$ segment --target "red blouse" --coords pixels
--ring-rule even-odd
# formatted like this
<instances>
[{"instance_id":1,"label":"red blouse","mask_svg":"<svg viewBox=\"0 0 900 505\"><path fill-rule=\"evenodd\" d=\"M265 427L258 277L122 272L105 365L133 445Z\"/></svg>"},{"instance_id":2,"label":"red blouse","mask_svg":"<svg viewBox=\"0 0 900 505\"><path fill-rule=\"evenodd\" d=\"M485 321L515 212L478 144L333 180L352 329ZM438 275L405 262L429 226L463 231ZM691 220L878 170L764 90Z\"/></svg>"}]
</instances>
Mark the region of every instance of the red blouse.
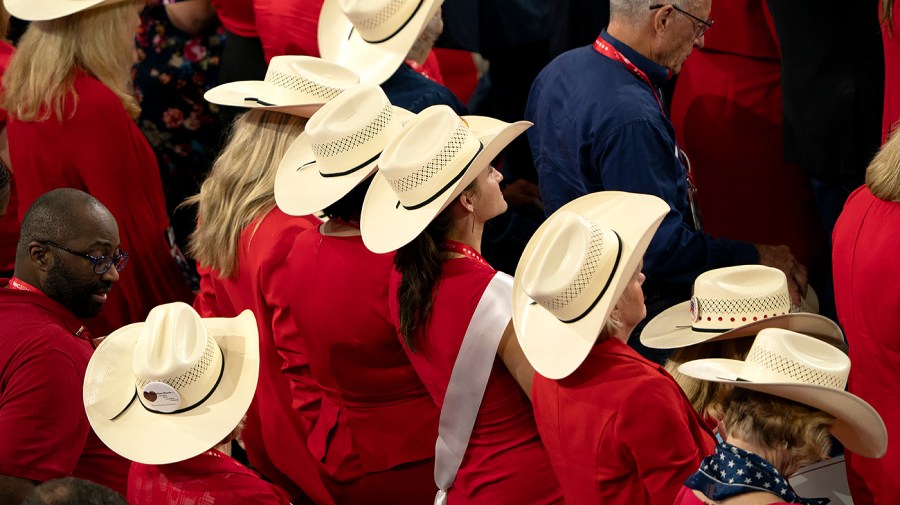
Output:
<instances>
[{"instance_id":1,"label":"red blouse","mask_svg":"<svg viewBox=\"0 0 900 505\"><path fill-rule=\"evenodd\" d=\"M538 434L530 401L499 358L495 359L468 446L455 481L448 494L448 503L521 504L563 503L558 483ZM470 320L484 292L497 271L469 258L460 258L445 262L437 287L433 309L426 331L426 336L419 352L406 351L409 358L437 405L442 406L453 368ZM398 304L396 295L401 277L395 270L391 277L391 317L395 326L399 328Z\"/></svg>"},{"instance_id":2,"label":"red blouse","mask_svg":"<svg viewBox=\"0 0 900 505\"><path fill-rule=\"evenodd\" d=\"M715 447L714 439L677 384L663 368L646 360L620 340L610 338L595 345L585 361L572 375L557 381L535 374L532 395L538 428L560 481L567 504L642 505L671 505L684 481L700 466L702 458L712 453Z\"/></svg>"},{"instance_id":3,"label":"red blouse","mask_svg":"<svg viewBox=\"0 0 900 505\"><path fill-rule=\"evenodd\" d=\"M127 114L117 96L98 80L80 72L73 83L78 97L76 109L71 94L66 100L62 122L53 116L44 121L24 122L10 117L8 128L11 161L15 168L20 220L33 201L49 190L68 187L86 191L102 202L114 216L118 225L122 249L130 254L129 263L112 289L100 315L89 321L94 334L100 336L127 324L144 320L150 309L160 304L176 301L192 302L193 297L181 272L171 255L166 236L169 224L158 165L152 149L136 124Z\"/></svg>"},{"instance_id":4,"label":"red blouse","mask_svg":"<svg viewBox=\"0 0 900 505\"><path fill-rule=\"evenodd\" d=\"M305 55L319 57L317 34L319 16L324 0L295 0L288 2L281 0L253 0L258 34L263 46L263 49L267 63L273 56L288 55Z\"/></svg>"},{"instance_id":5,"label":"red blouse","mask_svg":"<svg viewBox=\"0 0 900 505\"><path fill-rule=\"evenodd\" d=\"M282 264L298 234L321 223L315 216L294 217L286 215L276 207L246 227L241 235L237 253L238 267L231 278L223 279L213 270L201 267L201 291L195 300L194 307L202 317L234 317L246 309L252 310L258 322L261 365L255 398L248 411L242 436L250 462L263 474L293 494L295 485L318 503L329 503L330 499L318 475L315 463L306 446L306 439L319 408L319 391L308 371L302 351L298 349L296 385L293 409L291 384L281 372L283 361L275 349L273 331L291 335L295 334L292 320L281 306L272 303L284 281L271 278L272 272Z\"/></svg>"},{"instance_id":6,"label":"red blouse","mask_svg":"<svg viewBox=\"0 0 900 505\"><path fill-rule=\"evenodd\" d=\"M254 0L211 0L211 3L215 9L216 13L226 30L242 37L257 37L257 33L254 16Z\"/></svg>"},{"instance_id":7,"label":"red blouse","mask_svg":"<svg viewBox=\"0 0 900 505\"><path fill-rule=\"evenodd\" d=\"M403 351L388 317L388 283L393 264L393 254L376 255L365 248L359 235L344 237L327 236L314 229L298 235L280 275L280 288L298 328L296 334L275 333L276 345L286 361L284 371L292 381L297 380L298 355L305 350L311 372L322 391L320 414L311 431L307 446L320 461L322 472L336 503L429 503L437 490L429 478L432 474L437 430L438 411ZM365 482L386 474L392 484L375 491ZM415 462L419 463L415 471L403 469Z\"/></svg>"}]
</instances>

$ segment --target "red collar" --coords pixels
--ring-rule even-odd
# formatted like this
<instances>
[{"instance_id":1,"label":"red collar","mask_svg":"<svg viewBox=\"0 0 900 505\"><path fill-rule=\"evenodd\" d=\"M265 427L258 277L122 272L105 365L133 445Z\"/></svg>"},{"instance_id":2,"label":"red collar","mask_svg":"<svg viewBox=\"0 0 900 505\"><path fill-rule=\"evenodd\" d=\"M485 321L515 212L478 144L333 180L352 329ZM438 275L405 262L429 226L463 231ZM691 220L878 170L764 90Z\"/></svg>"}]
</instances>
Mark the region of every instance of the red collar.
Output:
<instances>
[{"instance_id":1,"label":"red collar","mask_svg":"<svg viewBox=\"0 0 900 505\"><path fill-rule=\"evenodd\" d=\"M76 338L83 339L90 343L92 347L96 347L85 324L65 307L45 294L41 291L27 283L25 283L19 279L0 279L0 286L5 286L5 289L0 289L0 303L14 303L15 302L38 305L58 317L59 321L66 329L69 330ZM18 286L13 286L13 280L16 280ZM25 286L31 289L26 289Z\"/></svg>"}]
</instances>

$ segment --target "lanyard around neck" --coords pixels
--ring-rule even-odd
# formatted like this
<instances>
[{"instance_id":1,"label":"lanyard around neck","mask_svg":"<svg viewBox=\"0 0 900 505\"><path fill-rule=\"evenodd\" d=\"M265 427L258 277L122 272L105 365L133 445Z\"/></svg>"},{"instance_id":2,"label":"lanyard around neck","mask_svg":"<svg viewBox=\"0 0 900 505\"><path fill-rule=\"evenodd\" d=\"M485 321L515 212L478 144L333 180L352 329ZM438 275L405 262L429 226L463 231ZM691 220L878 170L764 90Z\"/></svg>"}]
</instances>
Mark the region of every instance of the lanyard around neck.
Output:
<instances>
[{"instance_id":1,"label":"lanyard around neck","mask_svg":"<svg viewBox=\"0 0 900 505\"><path fill-rule=\"evenodd\" d=\"M635 65L619 51L602 38L598 36L593 45L594 50L600 54L615 61L622 63L628 70L640 80L648 85L664 116L666 116L665 109L656 88L646 74Z\"/></svg>"},{"instance_id":2,"label":"lanyard around neck","mask_svg":"<svg viewBox=\"0 0 900 505\"><path fill-rule=\"evenodd\" d=\"M450 240L446 240L440 245L439 249L443 252L457 253L491 268L490 264L476 251L470 246L461 242Z\"/></svg>"}]
</instances>

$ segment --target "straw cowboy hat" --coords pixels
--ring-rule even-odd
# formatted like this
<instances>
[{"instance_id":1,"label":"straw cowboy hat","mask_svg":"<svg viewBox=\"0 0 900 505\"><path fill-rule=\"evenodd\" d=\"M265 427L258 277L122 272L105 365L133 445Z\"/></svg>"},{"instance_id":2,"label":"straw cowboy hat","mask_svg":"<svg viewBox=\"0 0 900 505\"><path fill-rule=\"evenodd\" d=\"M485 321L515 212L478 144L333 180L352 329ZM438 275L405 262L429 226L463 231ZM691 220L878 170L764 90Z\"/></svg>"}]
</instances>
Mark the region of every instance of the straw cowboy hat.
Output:
<instances>
[{"instance_id":1,"label":"straw cowboy hat","mask_svg":"<svg viewBox=\"0 0 900 505\"><path fill-rule=\"evenodd\" d=\"M687 362L679 366L679 372L697 379L726 384L789 399L828 413L835 418L831 432L846 448L864 457L879 458L885 453L887 445L887 431L881 418L874 408L858 397L845 391L851 363L847 355L828 343L812 337L780 328L766 328L759 332L745 361L725 359L704 359Z\"/></svg>"},{"instance_id":2,"label":"straw cowboy hat","mask_svg":"<svg viewBox=\"0 0 900 505\"><path fill-rule=\"evenodd\" d=\"M259 347L256 320L249 310L234 318L201 318L188 304L177 302L152 308L145 322L128 325L111 333L95 351L87 367L84 386L84 402L88 418L98 437L112 450L128 459L147 464L164 464L182 461L202 453L218 444L232 432L248 409L256 389L259 366Z\"/></svg>"},{"instance_id":3,"label":"straw cowboy hat","mask_svg":"<svg viewBox=\"0 0 900 505\"><path fill-rule=\"evenodd\" d=\"M603 191L578 198L559 209L541 225L527 244L516 270L513 288L513 321L522 350L536 371L551 379L561 379L571 374L580 366L593 346L604 324L637 268L650 241L670 206L656 196L610 191Z\"/></svg>"},{"instance_id":4,"label":"straw cowboy hat","mask_svg":"<svg viewBox=\"0 0 900 505\"><path fill-rule=\"evenodd\" d=\"M694 283L694 295L690 300L669 308L652 319L645 327L641 334L641 341L646 347L666 349L680 348L705 342L751 336L766 328L784 328L822 339L834 345L844 345L843 333L838 325L826 317L809 313L791 313L791 303L785 274L777 269L760 265L743 265L711 270L699 275Z\"/></svg>"},{"instance_id":5,"label":"straw cowboy hat","mask_svg":"<svg viewBox=\"0 0 900 505\"><path fill-rule=\"evenodd\" d=\"M317 36L320 53L323 59L338 63L359 73L362 82L380 84L387 80L401 65L415 42L428 23L436 14L444 0L325 0L320 13Z\"/></svg>"},{"instance_id":6,"label":"straw cowboy hat","mask_svg":"<svg viewBox=\"0 0 900 505\"><path fill-rule=\"evenodd\" d=\"M413 118L414 114L404 109L392 106L380 87L373 84L360 84L347 90L324 106L310 118L304 130L290 146L279 165L275 181L275 199L280 209L290 215L306 215L318 211L334 203L375 172L378 158L389 141L400 133L405 122Z\"/></svg>"},{"instance_id":7,"label":"straw cowboy hat","mask_svg":"<svg viewBox=\"0 0 900 505\"><path fill-rule=\"evenodd\" d=\"M385 148L378 161L379 168L366 194L361 215L361 233L365 245L374 253L386 253L398 249L411 241L478 176L505 147L533 123L525 121L509 123L483 116L459 116L447 105L436 105L426 109L413 118Z\"/></svg>"},{"instance_id":8,"label":"straw cowboy hat","mask_svg":"<svg viewBox=\"0 0 900 505\"><path fill-rule=\"evenodd\" d=\"M347 88L360 82L358 76L352 71L337 64L309 56L273 56L263 81L237 81L216 86L205 93L204 98L209 102L228 106L276 111L304 117L309 117L322 106Z\"/></svg>"},{"instance_id":9,"label":"straw cowboy hat","mask_svg":"<svg viewBox=\"0 0 900 505\"><path fill-rule=\"evenodd\" d=\"M74 14L81 11L131 0L3 0L4 7L12 16L29 21L41 21L57 19Z\"/></svg>"}]
</instances>

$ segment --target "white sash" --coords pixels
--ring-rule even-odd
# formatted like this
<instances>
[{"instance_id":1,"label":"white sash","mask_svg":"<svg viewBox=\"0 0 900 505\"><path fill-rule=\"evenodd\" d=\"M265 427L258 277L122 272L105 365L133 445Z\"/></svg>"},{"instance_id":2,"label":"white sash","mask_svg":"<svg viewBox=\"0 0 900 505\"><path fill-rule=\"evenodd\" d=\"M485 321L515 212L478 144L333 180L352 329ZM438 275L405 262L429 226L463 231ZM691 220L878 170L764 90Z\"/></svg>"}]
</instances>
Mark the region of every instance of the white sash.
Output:
<instances>
[{"instance_id":1,"label":"white sash","mask_svg":"<svg viewBox=\"0 0 900 505\"><path fill-rule=\"evenodd\" d=\"M501 338L511 319L512 277L502 272L497 272L483 293L467 329L451 374L439 420L439 431L436 444L435 467L435 481L439 489L435 499L435 505L446 505L448 491L455 479L467 447L486 387Z\"/></svg>"}]
</instances>

